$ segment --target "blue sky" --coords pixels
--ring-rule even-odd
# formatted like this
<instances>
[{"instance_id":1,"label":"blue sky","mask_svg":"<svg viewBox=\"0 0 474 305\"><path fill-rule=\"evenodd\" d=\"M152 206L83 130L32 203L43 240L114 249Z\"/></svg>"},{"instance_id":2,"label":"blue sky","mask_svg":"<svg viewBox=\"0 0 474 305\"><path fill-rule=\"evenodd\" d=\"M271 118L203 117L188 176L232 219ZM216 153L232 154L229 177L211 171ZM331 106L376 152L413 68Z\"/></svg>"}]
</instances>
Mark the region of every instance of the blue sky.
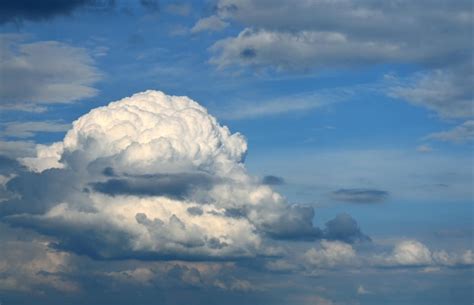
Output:
<instances>
[{"instance_id":1,"label":"blue sky","mask_svg":"<svg viewBox=\"0 0 474 305\"><path fill-rule=\"evenodd\" d=\"M5 304L60 304L67 303L124 304L137 300L142 304L235 304L433 304L472 304L473 275L473 118L472 3L468 1L295 1L117 1L46 1L39 6L31 1L7 1L0 17L0 229L6 251L0 254L0 303ZM219 121L211 135L219 134L220 147L207 160L174 147L175 159L155 151L156 157L148 157L145 149L124 164L123 155L89 143L113 143L113 128L101 135L90 132L111 118L121 118L113 107L104 108L104 118L87 115L91 110L147 90L158 90L169 96L189 96ZM244 245L248 255L240 258L241 248L219 252L214 248L182 251L159 248L163 237L153 230L173 230L171 217L163 229L156 227L161 218L152 219L149 213L136 213L136 225L146 227L156 246L117 246L115 237L128 244L138 227L129 232L124 224L115 226L106 207L110 198L136 206L140 200L175 200L181 204L202 200L203 192L227 202L216 204L225 208L226 221L248 221L252 234L235 236L234 244ZM229 208L229 202L255 200L236 193L237 180L249 192L272 192L274 202L282 208L266 207L254 212L247 205ZM111 122L134 145L142 145L147 119L139 124L130 118ZM92 209L112 227L100 228L80 213ZM248 148L226 137L221 125L243 136ZM184 130L206 131L207 113ZM244 168L244 173L221 169L221 157ZM177 166L173 160L191 158L198 168ZM133 101L165 98L152 93L132 97ZM195 139L183 131L172 139L186 143ZM249 251L251 238L262 240L260 248ZM276 224L262 221L270 216L280 215ZM177 221L189 229L190 224L177 213ZM245 154L245 166L235 155L234 150ZM80 117L90 129L72 123ZM81 231L96 234L92 240L81 235ZM84 137L65 136L68 129ZM203 218L209 205L197 212ZM196 136L196 145L208 145ZM28 250L32 255L14 255ZM186 239L195 236L186 230ZM138 137L131 130L142 130Z\"/></svg>"}]
</instances>

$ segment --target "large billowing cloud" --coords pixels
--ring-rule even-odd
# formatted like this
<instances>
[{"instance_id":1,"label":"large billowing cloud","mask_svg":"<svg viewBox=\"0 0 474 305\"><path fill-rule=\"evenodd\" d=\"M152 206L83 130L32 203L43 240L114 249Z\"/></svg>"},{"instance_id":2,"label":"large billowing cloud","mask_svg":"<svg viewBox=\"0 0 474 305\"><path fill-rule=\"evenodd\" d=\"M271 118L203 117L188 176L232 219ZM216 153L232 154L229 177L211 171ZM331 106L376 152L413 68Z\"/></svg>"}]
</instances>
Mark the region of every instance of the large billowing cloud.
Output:
<instances>
[{"instance_id":1,"label":"large billowing cloud","mask_svg":"<svg viewBox=\"0 0 474 305\"><path fill-rule=\"evenodd\" d=\"M0 215L11 225L30 228L57 239L56 248L86 255L100 259L138 258L145 259L198 259L213 258L220 259L275 255L282 252L270 242L274 239L316 239L326 233L312 225L314 211L310 207L291 205L278 193L247 174L243 163L247 148L245 138L238 133L231 133L226 126L222 126L201 106L187 97L169 96L157 91L146 91L93 110L76 120L62 141L48 146L38 145L36 157L20 159L27 168L6 182L6 188L13 196L0 207Z\"/></svg>"}]
</instances>

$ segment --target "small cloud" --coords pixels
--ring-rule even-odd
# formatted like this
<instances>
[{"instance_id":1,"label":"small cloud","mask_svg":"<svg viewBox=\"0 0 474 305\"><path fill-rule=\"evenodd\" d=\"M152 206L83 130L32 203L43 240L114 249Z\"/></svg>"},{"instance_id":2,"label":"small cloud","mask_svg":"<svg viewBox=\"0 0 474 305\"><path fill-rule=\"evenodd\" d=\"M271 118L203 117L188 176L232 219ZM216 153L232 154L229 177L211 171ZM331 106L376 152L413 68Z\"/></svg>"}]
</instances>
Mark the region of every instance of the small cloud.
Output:
<instances>
[{"instance_id":1,"label":"small cloud","mask_svg":"<svg viewBox=\"0 0 474 305\"><path fill-rule=\"evenodd\" d=\"M357 188L352 189L340 189L332 192L330 196L337 201L341 201L355 203L379 203L384 201L389 197L389 192L383 190L373 189Z\"/></svg>"},{"instance_id":2,"label":"small cloud","mask_svg":"<svg viewBox=\"0 0 474 305\"><path fill-rule=\"evenodd\" d=\"M429 134L425 139L431 139L448 142L459 143L463 143L470 142L474 140L474 120L468 120L462 124L450 130Z\"/></svg>"},{"instance_id":3,"label":"small cloud","mask_svg":"<svg viewBox=\"0 0 474 305\"><path fill-rule=\"evenodd\" d=\"M268 176L264 176L262 180L262 183L268 185L280 185L285 184L285 180L281 177L272 175L266 175Z\"/></svg>"},{"instance_id":4,"label":"small cloud","mask_svg":"<svg viewBox=\"0 0 474 305\"><path fill-rule=\"evenodd\" d=\"M363 285L359 285L357 289L357 294L359 295L363 295L370 294L371 292L365 289Z\"/></svg>"},{"instance_id":5,"label":"small cloud","mask_svg":"<svg viewBox=\"0 0 474 305\"><path fill-rule=\"evenodd\" d=\"M419 145L416 149L417 152L424 153L428 153L433 151L432 147L428 146L430 145L422 144L424 145Z\"/></svg>"},{"instance_id":6,"label":"small cloud","mask_svg":"<svg viewBox=\"0 0 474 305\"><path fill-rule=\"evenodd\" d=\"M196 33L204 31L219 31L227 27L228 23L216 16L211 16L209 17L203 18L197 21L197 23L195 24L191 30L191 33Z\"/></svg>"}]
</instances>

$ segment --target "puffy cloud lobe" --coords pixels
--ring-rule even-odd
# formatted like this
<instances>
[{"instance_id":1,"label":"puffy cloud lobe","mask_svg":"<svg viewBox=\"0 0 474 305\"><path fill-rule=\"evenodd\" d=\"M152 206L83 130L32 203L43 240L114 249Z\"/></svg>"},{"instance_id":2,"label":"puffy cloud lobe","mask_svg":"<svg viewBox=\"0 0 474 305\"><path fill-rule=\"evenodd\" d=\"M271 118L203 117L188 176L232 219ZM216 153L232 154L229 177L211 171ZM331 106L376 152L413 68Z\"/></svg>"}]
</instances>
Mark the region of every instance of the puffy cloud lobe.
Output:
<instances>
[{"instance_id":1,"label":"puffy cloud lobe","mask_svg":"<svg viewBox=\"0 0 474 305\"><path fill-rule=\"evenodd\" d=\"M290 206L282 196L246 173L243 163L247 147L245 139L239 133L231 134L227 127L222 126L200 105L186 97L168 96L161 92L147 91L93 110L75 121L63 140L48 146L38 145L36 157L21 159L32 171L26 171L6 183L9 191L22 195L1 205L0 210L3 220L14 226L27 227L56 238L56 248L86 255L98 259L185 259L189 260L214 259L232 259L262 255L276 255L276 248L270 246L270 239L314 239L321 236L321 231L312 225L314 213L312 208L295 205Z\"/></svg>"}]
</instances>

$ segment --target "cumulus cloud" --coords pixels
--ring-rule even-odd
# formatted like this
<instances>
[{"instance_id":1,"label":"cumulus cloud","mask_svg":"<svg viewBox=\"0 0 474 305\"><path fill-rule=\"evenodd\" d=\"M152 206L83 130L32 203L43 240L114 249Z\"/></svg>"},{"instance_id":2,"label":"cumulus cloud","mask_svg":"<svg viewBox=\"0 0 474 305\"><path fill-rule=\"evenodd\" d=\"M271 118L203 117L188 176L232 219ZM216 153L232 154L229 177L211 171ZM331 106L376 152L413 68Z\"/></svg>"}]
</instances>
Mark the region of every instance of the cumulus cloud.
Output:
<instances>
[{"instance_id":1,"label":"cumulus cloud","mask_svg":"<svg viewBox=\"0 0 474 305\"><path fill-rule=\"evenodd\" d=\"M95 66L94 61L86 49L75 47L65 43L55 41L23 42L23 36L4 34L0 36L0 47L2 55L0 62L1 79L0 84L0 108L13 109L25 111L43 111L48 104L68 103L96 95L98 91L92 86L101 78L101 74Z\"/></svg>"},{"instance_id":2,"label":"cumulus cloud","mask_svg":"<svg viewBox=\"0 0 474 305\"><path fill-rule=\"evenodd\" d=\"M22 195L2 203L0 210L3 220L13 226L26 227L56 238L55 248L82 254L98 259L185 259L192 260L209 258L220 259L275 255L279 251L269 243L271 239L313 239L321 237L321 230L313 226L314 211L310 207L291 205L278 193L247 174L243 163L247 147L244 137L237 133L232 134L227 127L221 125L201 106L187 97L169 96L157 91L146 91L92 110L74 122L62 141L48 146L38 144L36 157L22 158L22 163L29 168L5 183L8 191ZM328 236L340 238L337 232L330 226Z\"/></svg>"},{"instance_id":3,"label":"cumulus cloud","mask_svg":"<svg viewBox=\"0 0 474 305\"><path fill-rule=\"evenodd\" d=\"M444 266L450 267L451 266L473 265L474 261L474 256L472 250L467 250L462 253L449 253L444 250L434 251L430 250L427 246L420 242L415 240L402 240L397 243L391 253L387 255L375 255L372 259L372 263L379 266L398 267L412 267L435 266L441 267Z\"/></svg>"},{"instance_id":4,"label":"cumulus cloud","mask_svg":"<svg viewBox=\"0 0 474 305\"><path fill-rule=\"evenodd\" d=\"M356 253L351 245L343 242L335 241L330 241L322 240L320 244L321 249L310 248L304 255L305 260L311 267L322 268L329 268L337 266L341 266L351 264L353 264L356 259Z\"/></svg>"},{"instance_id":5,"label":"cumulus cloud","mask_svg":"<svg viewBox=\"0 0 474 305\"><path fill-rule=\"evenodd\" d=\"M346 213L341 213L343 214L338 214L335 218L327 222L323 231L323 235L325 239L334 240L340 240L349 243L362 242L371 240L369 236L365 235L361 230L358 224L350 215Z\"/></svg>"},{"instance_id":6,"label":"cumulus cloud","mask_svg":"<svg viewBox=\"0 0 474 305\"><path fill-rule=\"evenodd\" d=\"M390 268L437 268L468 267L474 265L474 256L472 250L466 250L462 252L448 252L444 250L431 250L424 244L416 240L409 239L396 242L390 252L380 251L376 246L369 249L359 248L357 251L355 246L342 241L331 241L322 239L316 247L312 247L303 253L301 262L305 270L311 273L316 270L340 268L352 269L369 268L385 269Z\"/></svg>"},{"instance_id":7,"label":"cumulus cloud","mask_svg":"<svg viewBox=\"0 0 474 305\"><path fill-rule=\"evenodd\" d=\"M434 62L436 58L446 58L448 54L460 53L464 56L469 56L467 50L468 46L469 26L472 22L472 14L469 1L459 1L456 6L450 6L450 10L443 9L448 2L439 1L429 6L408 1L402 1L395 4L369 1L315 1L294 3L290 1L280 0L269 7L265 1L220 0L217 5L217 16L241 23L249 28L234 37L221 41L221 48L216 58L222 64L245 64L248 58L241 53L247 50L252 50L254 61L250 60L251 65L298 66L303 67L305 62L317 66L324 62L345 64L386 60L409 60ZM270 46L281 42L285 47L278 48L286 51L287 57L277 50L272 54L266 54L270 50ZM445 43L431 37L444 37L452 43ZM436 25L427 28L428 23ZM308 58L313 58L313 62L308 62ZM419 44L420 39L427 43Z\"/></svg>"}]
</instances>

